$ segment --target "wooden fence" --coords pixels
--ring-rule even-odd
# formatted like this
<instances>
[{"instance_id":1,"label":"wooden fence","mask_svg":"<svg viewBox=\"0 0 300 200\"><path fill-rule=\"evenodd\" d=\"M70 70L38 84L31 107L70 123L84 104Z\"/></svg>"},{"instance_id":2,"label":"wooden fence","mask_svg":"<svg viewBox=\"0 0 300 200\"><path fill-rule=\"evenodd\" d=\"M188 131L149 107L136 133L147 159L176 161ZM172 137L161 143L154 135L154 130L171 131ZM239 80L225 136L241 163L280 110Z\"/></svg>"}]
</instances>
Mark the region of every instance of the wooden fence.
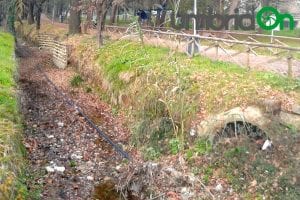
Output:
<instances>
[{"instance_id":1,"label":"wooden fence","mask_svg":"<svg viewBox=\"0 0 300 200\"><path fill-rule=\"evenodd\" d=\"M63 69L67 67L69 56L69 49L68 45L64 44L63 43L56 40L54 35L48 34L40 34L37 36L37 40L38 44L40 47L50 51L52 53L53 59L54 64L58 67Z\"/></svg>"},{"instance_id":2,"label":"wooden fence","mask_svg":"<svg viewBox=\"0 0 300 200\"><path fill-rule=\"evenodd\" d=\"M202 45L206 47L197 52L188 52L189 56L190 54L194 55L198 53L204 53L211 49L215 49L215 58L219 60L220 51L221 51L234 62L241 65L246 65L246 67L250 68L252 62L256 61L255 57L259 55L262 52L271 56L275 58L267 61L269 63L275 62L281 59L285 59L286 64L287 68L287 74L289 77L293 77L293 62L296 55L300 56L300 48L296 47L292 47L280 41L279 38L285 38L278 36L273 38L275 43L266 43L260 42L255 39L254 35L247 35L246 39L242 40L239 40L229 34L227 38L214 37L210 36L198 35L193 35L182 32L165 31L157 30L142 29L144 37L153 37L161 39L166 39L174 41L178 43L183 43L187 46L191 45L191 43L196 43L201 42L201 44L196 44L200 46ZM132 35L137 34L135 30L131 30L127 27L111 26L106 26L106 31L111 32L122 34ZM241 54L245 54L246 58L243 64L239 63L235 58L239 57ZM193 47L191 48L187 48L187 51L194 50L196 49ZM297 61L296 67L300 69L299 61ZM294 40L298 42L299 39L295 38ZM234 49L234 51L230 51L229 49Z\"/></svg>"}]
</instances>

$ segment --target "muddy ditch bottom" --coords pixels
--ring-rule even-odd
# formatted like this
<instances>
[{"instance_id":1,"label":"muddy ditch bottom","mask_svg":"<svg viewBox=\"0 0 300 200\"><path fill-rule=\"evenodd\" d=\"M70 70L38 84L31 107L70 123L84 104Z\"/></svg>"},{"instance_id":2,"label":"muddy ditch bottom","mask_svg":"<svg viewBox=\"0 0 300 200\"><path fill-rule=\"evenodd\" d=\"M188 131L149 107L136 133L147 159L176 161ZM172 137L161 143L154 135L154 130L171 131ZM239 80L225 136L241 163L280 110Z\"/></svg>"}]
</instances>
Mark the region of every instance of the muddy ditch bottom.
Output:
<instances>
[{"instance_id":1,"label":"muddy ditch bottom","mask_svg":"<svg viewBox=\"0 0 300 200\"><path fill-rule=\"evenodd\" d=\"M29 199L106 199L119 199L120 195L114 188L119 176L120 171L115 169L124 163L121 157L109 145L105 145L105 143L93 129L85 122L84 118L66 104L60 96L43 78L36 68L38 63L53 82L56 82L58 87L68 94L71 89L68 81L75 73L71 70L62 71L53 67L49 55L45 52L41 51L37 48L28 46L24 43L19 43L16 52L20 63L19 72L20 103L22 112L24 117L25 135L24 143L27 150L27 156L30 164L29 169L30 178L28 179ZM77 102L80 107L83 103L85 113L92 113L93 119L99 119L98 123L99 127L105 129L110 138L118 143L126 142L125 138L118 138L118 132L126 130L120 123L114 123L120 119L114 119L109 110L107 105L99 100L95 101L93 94L89 94L79 91L77 95L72 95L72 99ZM105 120L102 119L104 114Z\"/></svg>"}]
</instances>

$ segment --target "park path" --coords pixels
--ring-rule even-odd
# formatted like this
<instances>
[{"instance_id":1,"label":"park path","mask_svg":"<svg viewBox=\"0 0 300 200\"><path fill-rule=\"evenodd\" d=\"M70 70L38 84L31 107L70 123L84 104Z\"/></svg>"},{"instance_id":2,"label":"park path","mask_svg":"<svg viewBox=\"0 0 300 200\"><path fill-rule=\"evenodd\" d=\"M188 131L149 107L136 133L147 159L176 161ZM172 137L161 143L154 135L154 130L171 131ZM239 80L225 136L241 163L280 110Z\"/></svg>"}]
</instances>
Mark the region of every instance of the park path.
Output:
<instances>
[{"instance_id":1,"label":"park path","mask_svg":"<svg viewBox=\"0 0 300 200\"><path fill-rule=\"evenodd\" d=\"M249 60L250 60L250 64L249 68L262 71L268 71L276 73L282 75L287 76L288 72L288 63L286 57L280 58L272 56L262 55L257 55L251 54ZM236 56L229 56L228 53L231 55L238 53L236 50L226 49L227 53L220 49L218 51L218 56L216 59L216 52L215 48L212 48L200 54L215 60L225 61L234 63L239 65L242 67L247 67L247 53L240 53ZM165 47L176 50L182 52L186 52L186 42L181 42L175 41L168 39L152 37L148 37L146 33L145 35L144 42L148 44L153 45ZM131 39L139 39L135 36L133 36L122 34L115 32L106 32L107 36L113 39L118 39L122 38ZM300 78L300 60L292 59L292 65L293 77ZM67 31L68 24L55 22L53 24L54 27L58 27ZM42 19L43 23L53 23L43 14ZM94 29L89 29L87 34L96 35L98 32ZM202 51L209 47L204 45L200 47Z\"/></svg>"},{"instance_id":2,"label":"park path","mask_svg":"<svg viewBox=\"0 0 300 200\"><path fill-rule=\"evenodd\" d=\"M250 54L249 60L250 62L249 68L261 71L267 71L275 73L286 76L288 75L288 65L287 58L283 57L284 58L273 57L275 56L258 55ZM209 49L207 48L209 47L204 45L200 47L201 55L206 56L214 60L224 61L233 63L238 65L244 68L247 68L247 57L248 57L247 53L240 53L236 56L229 56L238 53L238 52L234 50L226 49L225 48L226 52L219 48L218 51L218 57L216 57L216 49L213 47ZM166 47L185 53L187 47L187 43L182 41L180 42L166 39L150 37L152 38L147 37L143 40L148 44ZM292 65L293 77L300 78L300 61L292 58ZM119 34L114 33L113 39L116 39L124 36ZM129 36L124 38L130 38ZM138 39L135 37L130 37L133 38Z\"/></svg>"},{"instance_id":3,"label":"park path","mask_svg":"<svg viewBox=\"0 0 300 200\"><path fill-rule=\"evenodd\" d=\"M19 70L19 76L20 98L21 110L24 116L25 132L25 138L24 143L27 149L30 166L30 171L33 177L28 184L31 194L34 195L34 191L38 190L42 191L38 199L48 200L73 199L71 200L91 199L96 195L99 190L102 191L100 183L111 183L107 189L114 191L114 184L120 172L122 162L122 158L105 142L98 135L86 122L82 116L66 103L57 91L46 80L36 66L40 66L42 71L48 76L51 81L70 98L74 100L93 121L103 130L108 134L111 139L117 143L126 146L128 139L128 131L122 123L123 119L120 117L114 117L109 106L99 100L98 96L92 93L88 93L81 88L74 88L70 86L70 79L76 74L72 69L62 70L53 67L50 56L45 52L41 51L37 48L28 46L25 43L19 44L17 50L20 65ZM97 199L118 199L113 197L118 193L111 195L111 198L102 198L100 193Z\"/></svg>"}]
</instances>

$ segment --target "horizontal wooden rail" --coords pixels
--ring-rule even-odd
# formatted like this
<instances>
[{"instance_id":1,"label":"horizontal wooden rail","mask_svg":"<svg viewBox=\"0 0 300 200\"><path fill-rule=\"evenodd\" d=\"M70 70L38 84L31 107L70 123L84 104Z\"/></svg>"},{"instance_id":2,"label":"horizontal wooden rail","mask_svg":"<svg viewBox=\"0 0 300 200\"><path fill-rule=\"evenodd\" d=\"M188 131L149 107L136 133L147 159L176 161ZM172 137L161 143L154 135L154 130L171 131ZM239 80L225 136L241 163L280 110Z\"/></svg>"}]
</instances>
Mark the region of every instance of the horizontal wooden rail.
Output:
<instances>
[{"instance_id":1,"label":"horizontal wooden rail","mask_svg":"<svg viewBox=\"0 0 300 200\"><path fill-rule=\"evenodd\" d=\"M236 31L230 31L226 30L222 31L208 30L197 30L197 33L214 33L225 34L240 35L249 36L264 37L278 39L283 39L294 40L300 42L300 38L295 37L281 36L273 35L275 36L270 35L254 33L248 33ZM167 30L167 28L163 27L153 27L147 26L142 28L149 30L159 30L157 31ZM169 31L181 33L185 33L184 32L183 30L177 30L172 28L168 28L169 30ZM118 26L118 27L127 29L127 27ZM111 27L113 27L112 25Z\"/></svg>"},{"instance_id":2,"label":"horizontal wooden rail","mask_svg":"<svg viewBox=\"0 0 300 200\"><path fill-rule=\"evenodd\" d=\"M48 50L52 53L52 58L55 65L60 68L64 68L67 66L68 62L69 54L69 50L68 46L55 40L55 36L50 34L39 34L37 37L38 42L39 46Z\"/></svg>"},{"instance_id":3,"label":"horizontal wooden rail","mask_svg":"<svg viewBox=\"0 0 300 200\"><path fill-rule=\"evenodd\" d=\"M278 39L283 39L294 40L300 42L300 38L284 36L280 36L274 35L275 36L262 34L252 33L237 32L231 31L222 31L206 30L199 30L196 32L200 33L203 32L203 33L207 32L205 33L217 33L224 34L241 35L247 36L264 37Z\"/></svg>"},{"instance_id":4,"label":"horizontal wooden rail","mask_svg":"<svg viewBox=\"0 0 300 200\"><path fill-rule=\"evenodd\" d=\"M240 65L249 68L259 66L260 64L265 65L265 60L260 63L254 62L250 62L254 59L250 55L258 56L258 54L255 50L260 48L263 49L267 49L271 55L270 59L268 63L272 63L278 61L287 62L287 69L286 73L290 78L294 77L294 68L298 71L299 64L298 60L294 59L294 54L300 54L300 48L290 46L278 40L273 38L275 42L270 44L261 42L254 38L248 35L247 40L239 40L231 35L229 34L229 39L214 37L210 37L198 35L189 34L182 32L181 33L170 30L163 31L159 30L141 29L145 37L152 37L160 39L165 37L165 39L181 43L185 40L186 48L186 53L191 56L204 53L212 49L215 49L215 59L221 59L219 55L220 54L220 50L225 53L225 55L231 58L231 61L235 62ZM110 32L114 32L127 36L137 36L137 29L130 27L110 26L106 26L106 31L112 33ZM233 46L238 45L246 47L242 49L237 49L233 51L229 51L224 48L223 44L232 49ZM241 55L242 53L246 60L234 59L239 55ZM206 41L209 43L203 43L206 45L201 50L201 41ZM298 72L295 76L299 77ZM277 73L283 74L282 71ZM275 59L272 57L273 55Z\"/></svg>"},{"instance_id":5,"label":"horizontal wooden rail","mask_svg":"<svg viewBox=\"0 0 300 200\"><path fill-rule=\"evenodd\" d=\"M211 37L196 35L189 34L183 33L179 33L167 31L159 31L144 29L141 30L145 33L149 33L165 35L169 35L178 36L186 38L192 38L209 40L214 41L224 42L234 44L239 44L252 46L256 46L269 48L273 48L285 50L296 51L300 51L300 48L287 46L283 45L279 45L271 44L256 42L251 42L235 40L219 38L215 37ZM111 26L105 26L108 28L113 28L118 29L125 30L129 29L127 27Z\"/></svg>"}]
</instances>

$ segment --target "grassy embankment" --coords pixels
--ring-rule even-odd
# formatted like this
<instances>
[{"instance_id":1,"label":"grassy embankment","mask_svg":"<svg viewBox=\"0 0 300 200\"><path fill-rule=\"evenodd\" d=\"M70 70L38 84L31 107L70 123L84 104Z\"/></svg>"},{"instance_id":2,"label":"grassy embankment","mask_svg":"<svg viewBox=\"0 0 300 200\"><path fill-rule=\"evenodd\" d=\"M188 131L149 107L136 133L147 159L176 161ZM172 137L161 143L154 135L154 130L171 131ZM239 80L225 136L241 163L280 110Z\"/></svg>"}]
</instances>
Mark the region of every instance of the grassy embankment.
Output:
<instances>
[{"instance_id":1,"label":"grassy embankment","mask_svg":"<svg viewBox=\"0 0 300 200\"><path fill-rule=\"evenodd\" d=\"M0 32L0 199L23 199L26 194L26 187L23 185L21 175L24 164L23 156L24 152L22 144L20 115L18 110L18 106L16 94L16 84L14 80L14 77L16 69L16 63L13 57L14 53L14 38L10 35L6 33Z\"/></svg>"},{"instance_id":2,"label":"grassy embankment","mask_svg":"<svg viewBox=\"0 0 300 200\"><path fill-rule=\"evenodd\" d=\"M184 54L173 52L166 48L158 48L147 45L143 46L136 42L122 41L110 42L104 47L99 52L98 62L100 67L96 69L110 83L109 94L117 98L122 94L126 95L129 99L126 103L132 106L133 109L127 111L133 121L129 124L134 124L133 133L136 144L146 144L160 153L161 153L161 144L164 138L176 138L185 136L196 114L204 116L228 110L236 106L256 105L259 99L263 99L272 96L280 99L286 96L294 97L299 102L299 94L300 84L299 80L292 80L267 72L248 71L236 65L229 63L211 60L201 56L189 59ZM82 49L82 56L85 49L83 44ZM173 142L166 139L166 144Z\"/></svg>"},{"instance_id":3,"label":"grassy embankment","mask_svg":"<svg viewBox=\"0 0 300 200\"><path fill-rule=\"evenodd\" d=\"M232 63L211 60L203 56L199 56L191 59L187 58L185 54L172 51L167 48L159 48L149 45L142 45L136 42L128 41L113 41L107 40L105 46L97 51L96 39L94 35L69 36L67 42L73 46L72 59L79 65L77 68L84 79L94 84L94 92L98 88L107 101L112 102L128 115L128 123L131 128L133 136L133 143L141 147L146 152L150 152L154 155L169 152L171 147L179 143L184 143L186 136L194 121L199 121L210 114L222 112L237 106L256 105L259 99L274 97L285 102L289 99L300 103L300 80L291 80L278 75L266 72L248 71ZM63 39L68 31L63 27L54 28L52 24L45 23L42 27L41 33L53 33ZM24 26L24 34L32 38L36 34L33 26ZM158 148L162 146L166 149Z\"/></svg>"},{"instance_id":4,"label":"grassy embankment","mask_svg":"<svg viewBox=\"0 0 300 200\"><path fill-rule=\"evenodd\" d=\"M263 151L258 150L258 145L246 137L239 140L231 139L230 143L222 142L213 148L206 138L199 138L192 142L188 139L190 124L195 118L196 114L206 115L225 111L236 106L247 105L256 105L259 99L270 97L281 98L286 95L300 102L300 80L291 80L271 73L252 71L248 71L230 63L212 61L204 57L198 57L189 59L183 54L173 52L166 48L158 48L148 45L143 46L139 43L127 41L110 41L106 46L100 49L97 58L100 67L93 69L107 80L110 84L107 94L109 101L114 96L126 95L129 99L125 103L128 107L123 108L131 120L129 123L132 128L132 141L143 153L145 159L155 160L161 158L166 159L162 154L179 154L184 157L191 171L202 179L206 185L215 186L215 180L224 180L223 185L228 185L244 199L259 199L268 198L281 199L285 197L289 199L296 199L300 198L298 179L292 178L299 167L293 153L298 151L294 139L296 133L274 124L275 128L265 129L267 133L280 148L275 150L271 156ZM80 46L83 54L89 41L85 40ZM291 151L290 146L296 147ZM290 166L285 165L290 162Z\"/></svg>"}]
</instances>

